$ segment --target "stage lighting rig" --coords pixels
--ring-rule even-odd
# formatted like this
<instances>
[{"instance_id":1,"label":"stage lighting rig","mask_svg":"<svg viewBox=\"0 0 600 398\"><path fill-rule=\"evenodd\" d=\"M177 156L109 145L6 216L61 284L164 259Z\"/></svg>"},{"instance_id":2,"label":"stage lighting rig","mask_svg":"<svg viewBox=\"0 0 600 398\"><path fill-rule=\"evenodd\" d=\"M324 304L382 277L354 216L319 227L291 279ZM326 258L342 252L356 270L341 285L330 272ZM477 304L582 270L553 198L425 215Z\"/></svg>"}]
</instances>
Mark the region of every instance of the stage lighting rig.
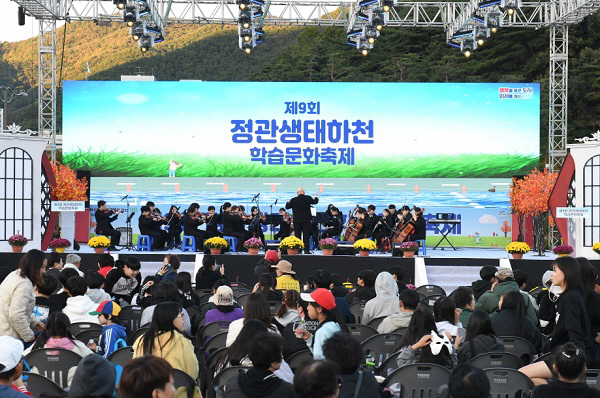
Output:
<instances>
[{"instance_id":1,"label":"stage lighting rig","mask_svg":"<svg viewBox=\"0 0 600 398\"><path fill-rule=\"evenodd\" d=\"M466 37L468 38L464 38L461 42L461 51L465 57L469 58L472 54L477 48L477 42L471 37Z\"/></svg>"},{"instance_id":2,"label":"stage lighting rig","mask_svg":"<svg viewBox=\"0 0 600 398\"><path fill-rule=\"evenodd\" d=\"M154 37L150 35L145 35L140 38L138 42L138 45L141 51L144 53L151 49L154 45Z\"/></svg>"},{"instance_id":3,"label":"stage lighting rig","mask_svg":"<svg viewBox=\"0 0 600 398\"><path fill-rule=\"evenodd\" d=\"M124 17L124 21L127 25L130 28L134 26L136 19L136 7L129 7L129 6L125 8Z\"/></svg>"},{"instance_id":4,"label":"stage lighting rig","mask_svg":"<svg viewBox=\"0 0 600 398\"><path fill-rule=\"evenodd\" d=\"M395 3L391 0L382 0L381 3L381 7L383 11L387 13L388 12L392 9L391 8L394 4Z\"/></svg>"},{"instance_id":5,"label":"stage lighting rig","mask_svg":"<svg viewBox=\"0 0 600 398\"><path fill-rule=\"evenodd\" d=\"M381 31L386 22L387 18L386 19L387 13L384 13L382 9L378 8L373 10L372 15L371 24L375 26L376 30Z\"/></svg>"},{"instance_id":6,"label":"stage lighting rig","mask_svg":"<svg viewBox=\"0 0 600 398\"><path fill-rule=\"evenodd\" d=\"M238 4L240 10L245 10L249 8L250 1L248 0L236 0L236 4Z\"/></svg>"},{"instance_id":7,"label":"stage lighting rig","mask_svg":"<svg viewBox=\"0 0 600 398\"><path fill-rule=\"evenodd\" d=\"M481 27L476 27L473 32L473 34L478 46L483 46L485 43L490 34L489 29L488 29Z\"/></svg>"},{"instance_id":8,"label":"stage lighting rig","mask_svg":"<svg viewBox=\"0 0 600 398\"><path fill-rule=\"evenodd\" d=\"M238 20L238 25L242 27L243 28L250 28L252 23L252 15L251 11L241 11L240 9Z\"/></svg>"},{"instance_id":9,"label":"stage lighting rig","mask_svg":"<svg viewBox=\"0 0 600 398\"><path fill-rule=\"evenodd\" d=\"M516 10L520 8L522 4L521 0L501 0L500 7L500 9L504 11L510 16L514 14Z\"/></svg>"},{"instance_id":10,"label":"stage lighting rig","mask_svg":"<svg viewBox=\"0 0 600 398\"><path fill-rule=\"evenodd\" d=\"M363 27L364 32L364 36L370 45L374 44L377 38L379 37L380 33L376 28L374 25L367 25Z\"/></svg>"},{"instance_id":11,"label":"stage lighting rig","mask_svg":"<svg viewBox=\"0 0 600 398\"><path fill-rule=\"evenodd\" d=\"M132 37L137 42L144 33L144 26L145 22L143 21L136 21L133 26L133 27L130 28L130 33Z\"/></svg>"},{"instance_id":12,"label":"stage lighting rig","mask_svg":"<svg viewBox=\"0 0 600 398\"><path fill-rule=\"evenodd\" d=\"M496 33L498 29L502 27L503 23L503 16L501 12L497 11L492 11L485 14L484 19L484 27L490 29L491 33Z\"/></svg>"},{"instance_id":13,"label":"stage lighting rig","mask_svg":"<svg viewBox=\"0 0 600 398\"><path fill-rule=\"evenodd\" d=\"M113 0L113 4L120 10L121 10L125 9L126 5L126 0Z\"/></svg>"}]
</instances>

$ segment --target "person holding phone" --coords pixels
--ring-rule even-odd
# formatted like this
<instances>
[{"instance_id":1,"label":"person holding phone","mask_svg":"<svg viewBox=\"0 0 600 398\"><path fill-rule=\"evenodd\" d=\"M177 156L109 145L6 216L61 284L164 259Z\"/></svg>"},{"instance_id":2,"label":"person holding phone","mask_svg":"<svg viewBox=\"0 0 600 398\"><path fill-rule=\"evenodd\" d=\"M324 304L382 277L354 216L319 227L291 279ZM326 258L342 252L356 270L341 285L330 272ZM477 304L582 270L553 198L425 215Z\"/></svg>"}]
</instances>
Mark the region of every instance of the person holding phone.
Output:
<instances>
[{"instance_id":1,"label":"person holding phone","mask_svg":"<svg viewBox=\"0 0 600 398\"><path fill-rule=\"evenodd\" d=\"M225 270L223 265L217 266L216 262L216 258L212 255L204 255L202 262L202 267L198 271L196 275L196 289L212 289L216 281L220 279L227 279L225 276Z\"/></svg>"},{"instance_id":2,"label":"person holding phone","mask_svg":"<svg viewBox=\"0 0 600 398\"><path fill-rule=\"evenodd\" d=\"M173 283L175 283L177 272L181 264L180 259L177 254L166 254L163 260L163 265L155 275L161 280L167 280Z\"/></svg>"}]
</instances>

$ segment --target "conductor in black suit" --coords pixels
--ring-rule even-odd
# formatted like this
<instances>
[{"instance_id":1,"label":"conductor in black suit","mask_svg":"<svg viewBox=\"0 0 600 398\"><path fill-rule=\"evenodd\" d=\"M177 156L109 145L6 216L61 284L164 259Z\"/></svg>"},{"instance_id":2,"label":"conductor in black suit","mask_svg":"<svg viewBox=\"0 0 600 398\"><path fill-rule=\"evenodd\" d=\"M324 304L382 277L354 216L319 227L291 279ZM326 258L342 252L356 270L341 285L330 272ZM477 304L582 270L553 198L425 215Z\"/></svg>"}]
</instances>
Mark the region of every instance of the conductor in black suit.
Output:
<instances>
[{"instance_id":1,"label":"conductor in black suit","mask_svg":"<svg viewBox=\"0 0 600 398\"><path fill-rule=\"evenodd\" d=\"M317 204L319 200L318 197L313 198L310 196L305 195L305 190L301 187L297 189L297 196L286 202L286 209L292 209L293 213L294 231L296 237L300 238L303 233L304 251L305 254L310 254L310 241L309 241L311 230L311 222L312 218L311 209L311 204Z\"/></svg>"}]
</instances>

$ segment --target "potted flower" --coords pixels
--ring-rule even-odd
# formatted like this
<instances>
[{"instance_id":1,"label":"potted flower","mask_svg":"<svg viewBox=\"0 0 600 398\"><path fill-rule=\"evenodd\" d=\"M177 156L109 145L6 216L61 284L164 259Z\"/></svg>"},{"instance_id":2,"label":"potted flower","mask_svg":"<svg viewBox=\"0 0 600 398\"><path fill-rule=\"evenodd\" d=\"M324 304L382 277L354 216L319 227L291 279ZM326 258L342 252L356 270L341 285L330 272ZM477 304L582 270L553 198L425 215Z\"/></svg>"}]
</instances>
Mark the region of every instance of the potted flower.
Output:
<instances>
[{"instance_id":1,"label":"potted flower","mask_svg":"<svg viewBox=\"0 0 600 398\"><path fill-rule=\"evenodd\" d=\"M332 238L324 238L319 241L319 248L321 249L324 256L330 256L334 253L333 252L337 247L337 242Z\"/></svg>"},{"instance_id":2,"label":"potted flower","mask_svg":"<svg viewBox=\"0 0 600 398\"><path fill-rule=\"evenodd\" d=\"M523 255L524 254L530 251L530 247L524 242L511 242L506 248L505 250L512 255L514 259L521 259Z\"/></svg>"},{"instance_id":3,"label":"potted flower","mask_svg":"<svg viewBox=\"0 0 600 398\"><path fill-rule=\"evenodd\" d=\"M93 248L96 253L100 254L104 253L106 247L109 247L111 243L110 239L105 236L101 235L93 237L88 241L88 246Z\"/></svg>"},{"instance_id":4,"label":"potted flower","mask_svg":"<svg viewBox=\"0 0 600 398\"><path fill-rule=\"evenodd\" d=\"M600 242L596 242L593 246L592 248L593 250L596 254L600 254Z\"/></svg>"},{"instance_id":5,"label":"potted flower","mask_svg":"<svg viewBox=\"0 0 600 398\"><path fill-rule=\"evenodd\" d=\"M288 255L297 255L299 250L303 249L304 245L303 241L298 238L294 236L290 236L285 238L280 242L280 248L286 250Z\"/></svg>"},{"instance_id":6,"label":"potted flower","mask_svg":"<svg viewBox=\"0 0 600 398\"><path fill-rule=\"evenodd\" d=\"M567 256L572 253L573 253L573 249L571 246L567 245L560 245L553 248L553 253L558 255L558 257L562 257Z\"/></svg>"},{"instance_id":7,"label":"potted flower","mask_svg":"<svg viewBox=\"0 0 600 398\"><path fill-rule=\"evenodd\" d=\"M369 255L371 250L375 250L376 248L376 243L373 241L369 239L364 238L357 241L353 244L353 247L359 251L360 256L367 256Z\"/></svg>"},{"instance_id":8,"label":"potted flower","mask_svg":"<svg viewBox=\"0 0 600 398\"><path fill-rule=\"evenodd\" d=\"M248 254L252 254L254 255L258 254L260 248L264 246L261 240L255 237L252 237L244 242L243 246L248 250Z\"/></svg>"},{"instance_id":9,"label":"potted flower","mask_svg":"<svg viewBox=\"0 0 600 398\"><path fill-rule=\"evenodd\" d=\"M419 250L419 246L418 242L411 241L407 241L400 244L398 247L403 253L404 257L411 258L409 257L414 257L415 253Z\"/></svg>"},{"instance_id":10,"label":"potted flower","mask_svg":"<svg viewBox=\"0 0 600 398\"><path fill-rule=\"evenodd\" d=\"M24 236L17 233L17 234L13 235L9 238L8 242L11 247L13 252L19 253L23 251L23 247L28 243L28 239Z\"/></svg>"},{"instance_id":11,"label":"potted flower","mask_svg":"<svg viewBox=\"0 0 600 398\"><path fill-rule=\"evenodd\" d=\"M69 240L61 238L58 238L53 240L49 243L49 247L53 249L57 252L59 253L63 253L64 252L66 248L71 246L71 242Z\"/></svg>"},{"instance_id":12,"label":"potted flower","mask_svg":"<svg viewBox=\"0 0 600 398\"><path fill-rule=\"evenodd\" d=\"M226 240L222 238L217 236L206 240L203 245L209 248L212 255L221 254L222 250L223 249L228 247L228 244Z\"/></svg>"}]
</instances>

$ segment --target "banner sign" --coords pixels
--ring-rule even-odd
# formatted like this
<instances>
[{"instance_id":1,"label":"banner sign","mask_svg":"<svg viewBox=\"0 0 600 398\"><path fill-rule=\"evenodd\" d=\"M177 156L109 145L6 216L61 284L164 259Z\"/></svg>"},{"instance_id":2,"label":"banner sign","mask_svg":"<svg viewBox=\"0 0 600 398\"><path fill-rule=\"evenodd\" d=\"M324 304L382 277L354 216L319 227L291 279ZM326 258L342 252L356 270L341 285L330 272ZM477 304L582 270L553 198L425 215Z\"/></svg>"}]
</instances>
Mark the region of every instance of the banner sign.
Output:
<instances>
[{"instance_id":1,"label":"banner sign","mask_svg":"<svg viewBox=\"0 0 600 398\"><path fill-rule=\"evenodd\" d=\"M556 216L558 218L589 218L591 215L591 208L581 207L557 207L557 211Z\"/></svg>"},{"instance_id":2,"label":"banner sign","mask_svg":"<svg viewBox=\"0 0 600 398\"><path fill-rule=\"evenodd\" d=\"M85 211L85 201L51 201L51 211L58 212L80 212Z\"/></svg>"}]
</instances>

